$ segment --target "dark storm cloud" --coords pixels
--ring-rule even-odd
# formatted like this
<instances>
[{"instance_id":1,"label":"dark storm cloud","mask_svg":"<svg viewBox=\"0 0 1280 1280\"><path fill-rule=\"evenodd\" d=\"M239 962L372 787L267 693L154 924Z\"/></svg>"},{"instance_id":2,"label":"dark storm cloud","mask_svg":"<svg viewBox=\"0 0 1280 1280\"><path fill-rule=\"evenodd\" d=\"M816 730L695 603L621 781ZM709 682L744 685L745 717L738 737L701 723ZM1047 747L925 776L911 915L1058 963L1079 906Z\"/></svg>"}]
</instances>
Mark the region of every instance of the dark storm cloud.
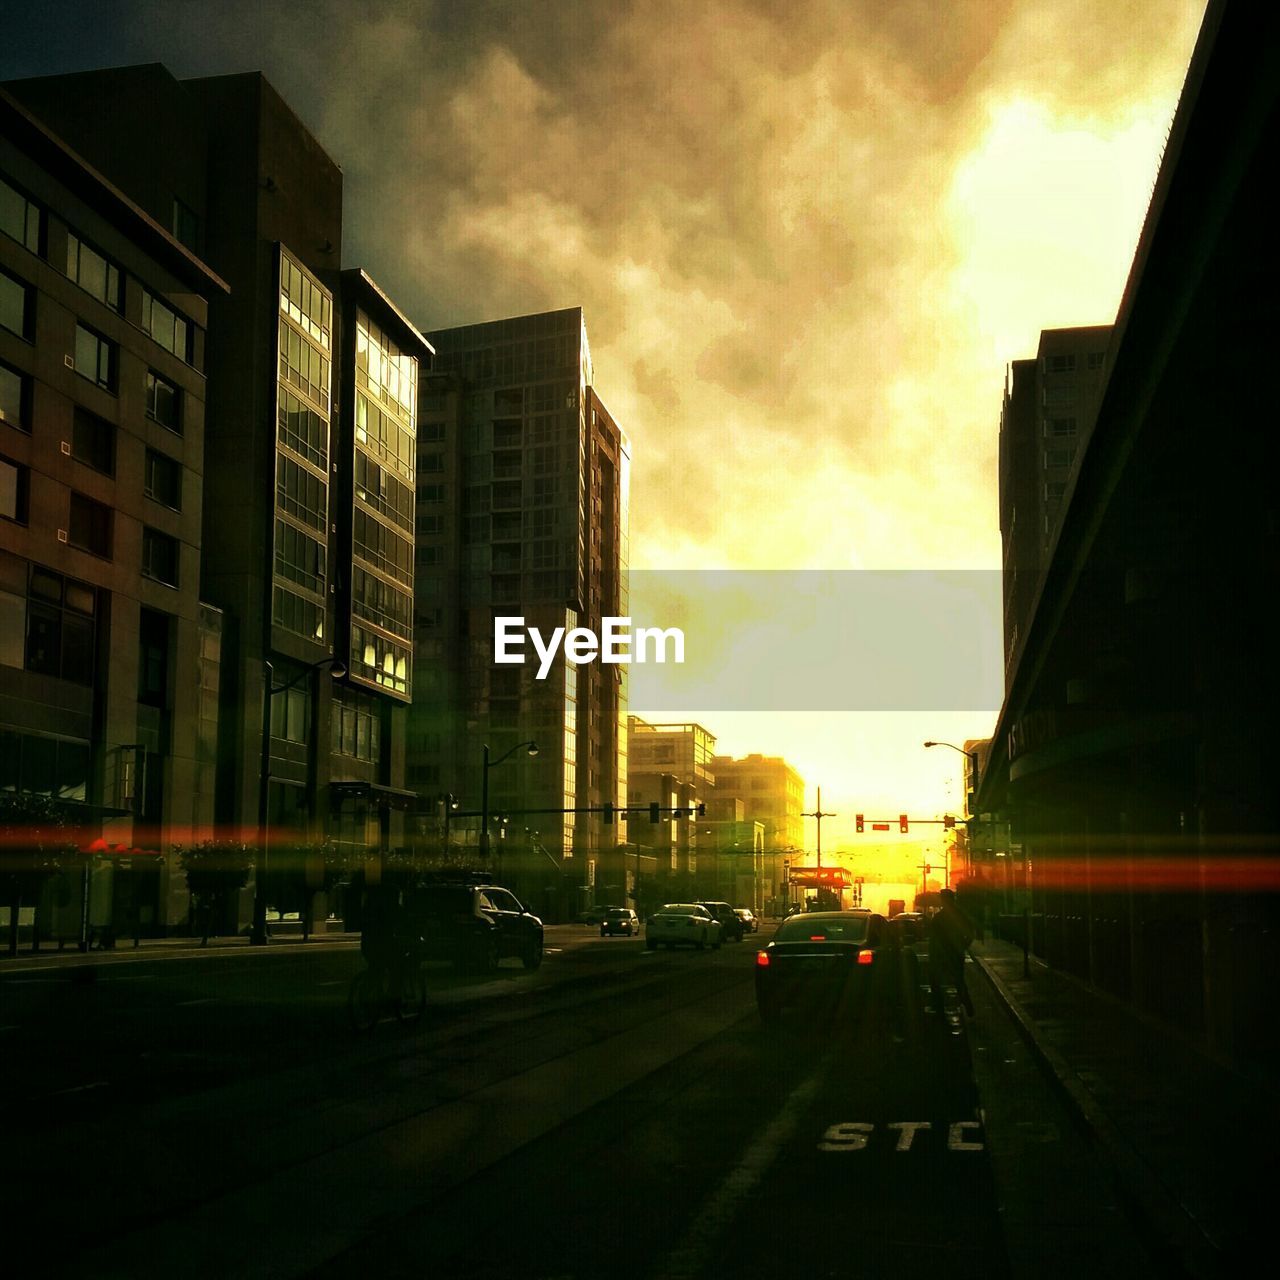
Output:
<instances>
[{"instance_id":1,"label":"dark storm cloud","mask_svg":"<svg viewBox=\"0 0 1280 1280\"><path fill-rule=\"evenodd\" d=\"M602 395L635 441L638 532L665 548L715 543L740 550L759 537L775 553L806 558L883 538L891 507L961 495L959 543L986 548L974 531L994 525L993 437L1002 367L977 341L973 308L951 280L967 249L947 221L954 172L989 127L991 104L1023 96L1075 122L1121 117L1132 101L1177 87L1195 5L1130 5L1100 0L809 0L480 2L57 4L28 11L13 55L28 73L53 57L120 62L161 59L182 76L261 67L344 169L347 185L347 263L365 265L425 328L579 303L585 307ZM815 458L832 488L857 489L838 537L810 528ZM675 456L699 504L662 480Z\"/></svg>"}]
</instances>

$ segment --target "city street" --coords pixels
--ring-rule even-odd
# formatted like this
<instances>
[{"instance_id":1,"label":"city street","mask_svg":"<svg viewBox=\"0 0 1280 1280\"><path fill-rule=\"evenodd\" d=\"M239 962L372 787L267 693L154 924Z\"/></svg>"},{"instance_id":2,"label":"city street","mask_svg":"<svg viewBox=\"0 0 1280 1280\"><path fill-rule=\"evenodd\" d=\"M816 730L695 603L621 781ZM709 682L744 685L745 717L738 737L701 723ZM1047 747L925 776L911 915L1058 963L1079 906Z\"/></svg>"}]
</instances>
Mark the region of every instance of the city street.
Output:
<instances>
[{"instance_id":1,"label":"city street","mask_svg":"<svg viewBox=\"0 0 1280 1280\"><path fill-rule=\"evenodd\" d=\"M978 1017L941 1023L912 999L897 1019L765 1033L753 1008L752 959L769 934L715 951L647 952L642 939L600 939L592 928L551 927L546 964L532 975L509 962L487 981L431 970L429 1013L417 1029L386 1023L362 1038L346 1026L346 984L362 962L351 942L136 957L20 959L0 974L8 1090L4 1120L22 1155L6 1162L6 1204L44 1238L57 1239L59 1262L83 1275L281 1276L360 1273L506 1277L762 1275L956 1275L1144 1275L1148 1268L1082 1138L981 975L970 978Z\"/></svg>"}]
</instances>

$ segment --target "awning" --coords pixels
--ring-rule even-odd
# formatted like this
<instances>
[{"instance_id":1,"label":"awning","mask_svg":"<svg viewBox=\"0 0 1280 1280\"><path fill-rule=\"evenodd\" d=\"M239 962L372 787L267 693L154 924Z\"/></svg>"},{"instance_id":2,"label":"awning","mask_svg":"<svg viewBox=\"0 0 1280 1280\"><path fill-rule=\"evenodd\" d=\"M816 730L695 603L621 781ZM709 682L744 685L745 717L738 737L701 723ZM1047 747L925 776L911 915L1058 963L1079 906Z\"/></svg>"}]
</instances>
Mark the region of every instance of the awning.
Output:
<instances>
[{"instance_id":1,"label":"awning","mask_svg":"<svg viewBox=\"0 0 1280 1280\"><path fill-rule=\"evenodd\" d=\"M359 799L382 808L404 811L417 810L420 797L414 791L366 781L343 781L329 783L331 805L336 808L348 800Z\"/></svg>"}]
</instances>

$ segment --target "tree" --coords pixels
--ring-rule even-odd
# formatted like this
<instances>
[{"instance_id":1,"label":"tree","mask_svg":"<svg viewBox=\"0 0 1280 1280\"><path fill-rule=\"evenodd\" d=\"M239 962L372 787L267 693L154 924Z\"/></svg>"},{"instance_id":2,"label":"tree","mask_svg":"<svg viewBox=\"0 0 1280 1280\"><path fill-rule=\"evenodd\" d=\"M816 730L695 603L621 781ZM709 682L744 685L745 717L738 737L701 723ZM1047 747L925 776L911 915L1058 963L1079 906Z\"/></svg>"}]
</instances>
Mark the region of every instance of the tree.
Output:
<instances>
[{"instance_id":1,"label":"tree","mask_svg":"<svg viewBox=\"0 0 1280 1280\"><path fill-rule=\"evenodd\" d=\"M9 955L16 954L18 947L18 924L23 902L36 903L42 888L49 878L61 872L76 854L76 846L66 804L51 797L31 793L3 792L0 796L0 901L9 907Z\"/></svg>"},{"instance_id":2,"label":"tree","mask_svg":"<svg viewBox=\"0 0 1280 1280\"><path fill-rule=\"evenodd\" d=\"M245 843L210 839L186 846L174 845L174 851L178 855L202 930L202 945L207 945L211 930L210 922L216 910L224 906L230 894L237 892L247 884L253 864L252 852Z\"/></svg>"}]
</instances>

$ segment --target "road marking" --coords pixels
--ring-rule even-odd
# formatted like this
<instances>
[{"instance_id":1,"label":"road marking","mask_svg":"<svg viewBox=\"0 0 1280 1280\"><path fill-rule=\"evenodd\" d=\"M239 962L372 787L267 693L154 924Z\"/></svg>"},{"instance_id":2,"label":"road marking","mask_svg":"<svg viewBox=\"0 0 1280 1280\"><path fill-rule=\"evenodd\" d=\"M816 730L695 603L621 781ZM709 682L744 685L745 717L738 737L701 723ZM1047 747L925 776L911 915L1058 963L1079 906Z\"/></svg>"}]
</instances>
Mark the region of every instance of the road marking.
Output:
<instances>
[{"instance_id":1,"label":"road marking","mask_svg":"<svg viewBox=\"0 0 1280 1280\"><path fill-rule=\"evenodd\" d=\"M795 1133L803 1113L813 1100L830 1066L832 1056L829 1051L818 1063L812 1075L795 1089L762 1135L751 1144L735 1168L706 1199L692 1220L680 1244L667 1256L654 1274L662 1280L693 1280L711 1273L710 1259L724 1227L733 1217L739 1204L755 1190L783 1147Z\"/></svg>"},{"instance_id":2,"label":"road marking","mask_svg":"<svg viewBox=\"0 0 1280 1280\"><path fill-rule=\"evenodd\" d=\"M891 1122L886 1127L890 1129L896 1129L900 1131L899 1138L895 1150L901 1152L909 1151L916 1133L921 1130L928 1130L932 1128L931 1122L910 1122Z\"/></svg>"},{"instance_id":3,"label":"road marking","mask_svg":"<svg viewBox=\"0 0 1280 1280\"><path fill-rule=\"evenodd\" d=\"M866 1122L841 1122L828 1127L817 1144L817 1150L840 1153L866 1150L876 1125ZM947 1133L947 1150L959 1152L984 1151L984 1143L967 1141L965 1135L968 1130L982 1130L982 1121L966 1120L950 1123ZM917 1132L932 1130L931 1122L911 1121L888 1123L885 1128L898 1131L895 1150L899 1152L911 1151Z\"/></svg>"}]
</instances>

